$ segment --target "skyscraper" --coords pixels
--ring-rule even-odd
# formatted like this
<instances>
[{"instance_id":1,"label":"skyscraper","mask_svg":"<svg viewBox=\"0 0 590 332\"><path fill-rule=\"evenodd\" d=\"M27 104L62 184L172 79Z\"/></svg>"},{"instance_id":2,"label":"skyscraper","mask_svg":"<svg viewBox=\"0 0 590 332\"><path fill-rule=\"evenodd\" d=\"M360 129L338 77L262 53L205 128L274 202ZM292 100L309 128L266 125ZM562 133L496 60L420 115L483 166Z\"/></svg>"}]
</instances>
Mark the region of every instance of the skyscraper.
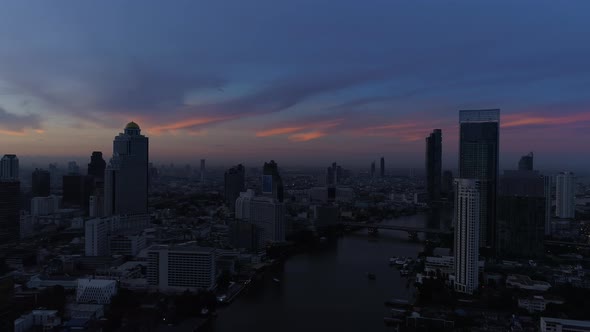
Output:
<instances>
[{"instance_id":1,"label":"skyscraper","mask_svg":"<svg viewBox=\"0 0 590 332\"><path fill-rule=\"evenodd\" d=\"M224 187L225 199L231 212L235 212L235 204L236 200L240 195L240 193L245 191L245 168L242 163L227 170L224 175Z\"/></svg>"},{"instance_id":2,"label":"skyscraper","mask_svg":"<svg viewBox=\"0 0 590 332\"><path fill-rule=\"evenodd\" d=\"M50 175L49 171L40 169L36 169L32 174L32 197L46 197L50 195Z\"/></svg>"},{"instance_id":3,"label":"skyscraper","mask_svg":"<svg viewBox=\"0 0 590 332\"><path fill-rule=\"evenodd\" d=\"M450 199L451 198L451 194L453 191L453 175L451 171L448 170L443 172L442 178L441 189L441 194L442 194L446 195L444 196Z\"/></svg>"},{"instance_id":4,"label":"skyscraper","mask_svg":"<svg viewBox=\"0 0 590 332\"><path fill-rule=\"evenodd\" d=\"M16 155L12 154L5 154L0 161L0 180L19 180L19 161Z\"/></svg>"},{"instance_id":5,"label":"skyscraper","mask_svg":"<svg viewBox=\"0 0 590 332\"><path fill-rule=\"evenodd\" d=\"M72 175L81 173L80 172L80 169L76 162L75 161L72 161L68 162L68 174Z\"/></svg>"},{"instance_id":6,"label":"skyscraper","mask_svg":"<svg viewBox=\"0 0 590 332\"><path fill-rule=\"evenodd\" d=\"M236 206L235 215L236 219L251 223L258 227L261 240L261 242L281 242L285 241L285 205L274 198L261 196L256 196L252 190L249 190L240 194L240 196L236 201Z\"/></svg>"},{"instance_id":7,"label":"skyscraper","mask_svg":"<svg viewBox=\"0 0 590 332\"><path fill-rule=\"evenodd\" d=\"M201 184L204 184L205 180L205 169L206 171L205 165L206 161L205 159L201 159L200 162L200 180Z\"/></svg>"},{"instance_id":8,"label":"skyscraper","mask_svg":"<svg viewBox=\"0 0 590 332\"><path fill-rule=\"evenodd\" d=\"M337 163L333 162L331 166L327 168L326 175L326 185L329 186L336 186L340 182L343 177L343 170L341 166L337 165Z\"/></svg>"},{"instance_id":9,"label":"skyscraper","mask_svg":"<svg viewBox=\"0 0 590 332\"><path fill-rule=\"evenodd\" d=\"M19 224L20 220L20 193L19 170L19 162L16 155L5 155L0 161L0 243L16 241L20 238L19 232L20 228Z\"/></svg>"},{"instance_id":10,"label":"skyscraper","mask_svg":"<svg viewBox=\"0 0 590 332\"><path fill-rule=\"evenodd\" d=\"M375 177L376 167L375 162L374 160L371 164L370 173L371 178L374 178Z\"/></svg>"},{"instance_id":11,"label":"skyscraper","mask_svg":"<svg viewBox=\"0 0 590 332\"><path fill-rule=\"evenodd\" d=\"M516 171L505 171L504 175L500 177L498 192L498 206L496 244L497 254L504 258L525 258L542 257L544 253L543 242L545 234L545 206L544 179L537 171L527 170L520 170Z\"/></svg>"},{"instance_id":12,"label":"skyscraper","mask_svg":"<svg viewBox=\"0 0 590 332\"><path fill-rule=\"evenodd\" d=\"M148 138L141 134L140 128L135 122L130 122L125 127L124 132L115 137L113 144L113 155L105 172L105 202L104 212L106 216L117 214L130 215L147 213L148 207L148 178L149 142Z\"/></svg>"},{"instance_id":13,"label":"skyscraper","mask_svg":"<svg viewBox=\"0 0 590 332\"><path fill-rule=\"evenodd\" d=\"M479 179L481 192L480 199L481 205L479 210L480 214L480 239L479 244L483 247L492 247L495 243L496 202L497 198L497 183L499 167L499 131L500 109L491 109L487 110L464 110L460 111L459 178L466 179Z\"/></svg>"},{"instance_id":14,"label":"skyscraper","mask_svg":"<svg viewBox=\"0 0 590 332\"><path fill-rule=\"evenodd\" d=\"M94 191L94 180L92 176L89 176L77 174L71 174L69 175L63 175L62 182L63 194L62 203L64 207L78 207L88 211L89 209L89 199Z\"/></svg>"},{"instance_id":15,"label":"skyscraper","mask_svg":"<svg viewBox=\"0 0 590 332\"><path fill-rule=\"evenodd\" d=\"M552 207L552 199L554 191L553 189L554 177L552 176L544 176L544 186L545 208L545 235L551 235L551 229Z\"/></svg>"},{"instance_id":16,"label":"skyscraper","mask_svg":"<svg viewBox=\"0 0 590 332\"><path fill-rule=\"evenodd\" d=\"M88 166L87 174L91 176L96 180L103 181L106 167L106 163L103 157L102 152L98 151L94 151L91 156L91 160Z\"/></svg>"},{"instance_id":17,"label":"skyscraper","mask_svg":"<svg viewBox=\"0 0 590 332\"><path fill-rule=\"evenodd\" d=\"M278 165L273 159L267 163L265 162L263 166L263 193L272 193L272 197L276 198L281 204L284 200L284 189L283 182L278 169Z\"/></svg>"},{"instance_id":18,"label":"skyscraper","mask_svg":"<svg viewBox=\"0 0 590 332\"><path fill-rule=\"evenodd\" d=\"M86 221L85 226L85 256L109 256L108 238L109 224L108 219L102 219L99 218Z\"/></svg>"},{"instance_id":19,"label":"skyscraper","mask_svg":"<svg viewBox=\"0 0 590 332\"><path fill-rule=\"evenodd\" d=\"M556 216L560 218L575 218L575 177L573 173L569 172L562 172L556 176Z\"/></svg>"},{"instance_id":20,"label":"skyscraper","mask_svg":"<svg viewBox=\"0 0 590 332\"><path fill-rule=\"evenodd\" d=\"M518 164L518 168L519 170L528 171L532 171L533 169L533 160L534 156L533 152L528 153L530 154L521 157Z\"/></svg>"},{"instance_id":21,"label":"skyscraper","mask_svg":"<svg viewBox=\"0 0 590 332\"><path fill-rule=\"evenodd\" d=\"M479 282L479 237L481 197L481 181L476 179L456 179L454 183L455 187L455 205L454 209L455 229L455 251L454 255L455 283L454 287L456 291L464 293L471 294L478 288Z\"/></svg>"},{"instance_id":22,"label":"skyscraper","mask_svg":"<svg viewBox=\"0 0 590 332\"><path fill-rule=\"evenodd\" d=\"M440 199L441 189L441 176L442 154L442 133L441 129L435 129L426 139L426 164L427 186L427 190L430 202L435 201Z\"/></svg>"},{"instance_id":23,"label":"skyscraper","mask_svg":"<svg viewBox=\"0 0 590 332\"><path fill-rule=\"evenodd\" d=\"M385 162L384 157L381 157L380 162L380 177L385 177Z\"/></svg>"}]
</instances>

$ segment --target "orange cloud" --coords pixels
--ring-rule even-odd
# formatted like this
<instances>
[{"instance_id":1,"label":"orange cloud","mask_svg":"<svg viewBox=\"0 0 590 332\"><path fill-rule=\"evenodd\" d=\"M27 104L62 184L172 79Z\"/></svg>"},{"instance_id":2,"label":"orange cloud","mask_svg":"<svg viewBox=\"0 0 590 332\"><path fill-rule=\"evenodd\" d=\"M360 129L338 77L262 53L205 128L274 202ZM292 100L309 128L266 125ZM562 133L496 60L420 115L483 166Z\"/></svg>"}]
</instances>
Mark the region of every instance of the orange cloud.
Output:
<instances>
[{"instance_id":1,"label":"orange cloud","mask_svg":"<svg viewBox=\"0 0 590 332\"><path fill-rule=\"evenodd\" d=\"M24 136L26 135L25 132L20 131L16 131L4 130L0 129L0 135L17 136Z\"/></svg>"},{"instance_id":2,"label":"orange cloud","mask_svg":"<svg viewBox=\"0 0 590 332\"><path fill-rule=\"evenodd\" d=\"M201 118L197 118L187 119L167 124L153 127L152 127L147 130L153 133L158 134L162 132L178 130L186 129L194 127L212 123L230 119L233 117L205 117Z\"/></svg>"},{"instance_id":3,"label":"orange cloud","mask_svg":"<svg viewBox=\"0 0 590 332\"><path fill-rule=\"evenodd\" d=\"M577 113L560 116L541 116L531 113L509 114L503 117L501 123L501 127L509 128L514 127L538 125L561 125L584 121L590 121L590 111L585 113Z\"/></svg>"},{"instance_id":4,"label":"orange cloud","mask_svg":"<svg viewBox=\"0 0 590 332\"><path fill-rule=\"evenodd\" d=\"M256 132L256 137L265 137L279 135L288 134L296 132L301 130L305 128L303 127L285 127L281 128L278 128L272 129Z\"/></svg>"},{"instance_id":5,"label":"orange cloud","mask_svg":"<svg viewBox=\"0 0 590 332\"><path fill-rule=\"evenodd\" d=\"M299 133L292 135L288 137L289 140L295 142L303 142L312 140L320 138L327 135L326 134L326 133L318 131L313 131L311 132Z\"/></svg>"}]
</instances>

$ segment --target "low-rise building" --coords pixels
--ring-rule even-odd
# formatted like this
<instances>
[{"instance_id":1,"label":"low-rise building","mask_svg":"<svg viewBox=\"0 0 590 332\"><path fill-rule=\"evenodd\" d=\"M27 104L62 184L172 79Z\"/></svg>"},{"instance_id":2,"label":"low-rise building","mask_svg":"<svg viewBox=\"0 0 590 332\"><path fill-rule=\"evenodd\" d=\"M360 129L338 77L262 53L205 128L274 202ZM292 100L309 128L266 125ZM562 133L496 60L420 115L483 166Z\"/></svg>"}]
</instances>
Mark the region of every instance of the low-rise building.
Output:
<instances>
[{"instance_id":1,"label":"low-rise building","mask_svg":"<svg viewBox=\"0 0 590 332\"><path fill-rule=\"evenodd\" d=\"M554 318L544 317L540 317L540 332L585 332L590 331L590 321L571 320Z\"/></svg>"},{"instance_id":2,"label":"low-rise building","mask_svg":"<svg viewBox=\"0 0 590 332\"><path fill-rule=\"evenodd\" d=\"M117 283L115 280L93 279L78 279L78 283L76 295L76 302L81 303L110 304L112 297L117 294Z\"/></svg>"},{"instance_id":3,"label":"low-rise building","mask_svg":"<svg viewBox=\"0 0 590 332\"><path fill-rule=\"evenodd\" d=\"M530 313L537 312L542 312L546 310L546 306L551 303L556 304L563 304L564 302L561 298L546 297L539 295L534 296L526 297L518 299L518 307L525 309Z\"/></svg>"},{"instance_id":4,"label":"low-rise building","mask_svg":"<svg viewBox=\"0 0 590 332\"><path fill-rule=\"evenodd\" d=\"M27 332L32 330L33 328L38 327L43 331L51 331L57 327L61 325L61 319L58 314L58 310L34 310L28 314L22 316L14 321L14 332Z\"/></svg>"},{"instance_id":5,"label":"low-rise building","mask_svg":"<svg viewBox=\"0 0 590 332\"><path fill-rule=\"evenodd\" d=\"M511 288L517 288L525 290L536 291L547 291L552 286L548 283L543 281L532 280L530 277L522 275L509 275L506 280L506 287Z\"/></svg>"}]
</instances>

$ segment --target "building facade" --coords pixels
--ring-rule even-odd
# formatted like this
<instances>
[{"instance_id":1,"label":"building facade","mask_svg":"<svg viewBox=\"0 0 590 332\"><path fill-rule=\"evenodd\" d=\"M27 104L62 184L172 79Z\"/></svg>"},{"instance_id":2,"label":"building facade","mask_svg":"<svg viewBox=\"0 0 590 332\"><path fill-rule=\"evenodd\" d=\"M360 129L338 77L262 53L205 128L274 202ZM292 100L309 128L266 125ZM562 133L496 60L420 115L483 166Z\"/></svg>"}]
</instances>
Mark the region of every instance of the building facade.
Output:
<instances>
[{"instance_id":1,"label":"building facade","mask_svg":"<svg viewBox=\"0 0 590 332\"><path fill-rule=\"evenodd\" d=\"M430 202L435 201L440 199L441 191L441 178L442 156L442 133L441 129L435 129L426 139L426 174L427 190Z\"/></svg>"},{"instance_id":2,"label":"building facade","mask_svg":"<svg viewBox=\"0 0 590 332\"><path fill-rule=\"evenodd\" d=\"M455 228L455 252L454 257L455 267L455 283L454 287L456 291L464 293L471 294L478 289L479 283L479 273L478 268L479 260L480 220L481 214L479 210L481 206L481 182L476 179L455 179L455 208L454 212Z\"/></svg>"},{"instance_id":3,"label":"building facade","mask_svg":"<svg viewBox=\"0 0 590 332\"><path fill-rule=\"evenodd\" d=\"M235 212L235 207L236 200L240 195L240 193L245 191L245 168L241 163L227 170L224 175L224 194L225 199L230 211Z\"/></svg>"},{"instance_id":4,"label":"building facade","mask_svg":"<svg viewBox=\"0 0 590 332\"><path fill-rule=\"evenodd\" d=\"M32 174L32 197L46 197L50 195L50 175L49 171L40 169L36 169Z\"/></svg>"},{"instance_id":5,"label":"building facade","mask_svg":"<svg viewBox=\"0 0 590 332\"><path fill-rule=\"evenodd\" d=\"M573 173L569 172L562 172L556 176L556 216L559 218L575 218L575 177Z\"/></svg>"},{"instance_id":6,"label":"building facade","mask_svg":"<svg viewBox=\"0 0 590 332\"><path fill-rule=\"evenodd\" d=\"M490 109L488 110L460 110L460 136L459 159L459 178L480 180L480 188L481 192L480 199L480 247L493 247L495 243L496 201L497 195L497 186L499 167L499 135L500 109Z\"/></svg>"},{"instance_id":7,"label":"building facade","mask_svg":"<svg viewBox=\"0 0 590 332\"><path fill-rule=\"evenodd\" d=\"M96 219L92 219L85 222L85 256L105 256L109 255L109 246L108 237L110 225L108 218L100 218Z\"/></svg>"}]
</instances>

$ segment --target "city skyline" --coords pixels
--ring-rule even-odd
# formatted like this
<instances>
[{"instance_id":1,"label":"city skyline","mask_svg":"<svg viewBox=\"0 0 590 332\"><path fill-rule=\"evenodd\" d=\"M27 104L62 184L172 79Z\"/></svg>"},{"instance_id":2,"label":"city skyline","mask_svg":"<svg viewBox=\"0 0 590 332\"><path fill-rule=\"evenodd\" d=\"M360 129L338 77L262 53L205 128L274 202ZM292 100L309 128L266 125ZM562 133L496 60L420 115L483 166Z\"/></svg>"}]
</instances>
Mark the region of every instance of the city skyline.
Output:
<instances>
[{"instance_id":1,"label":"city skyline","mask_svg":"<svg viewBox=\"0 0 590 332\"><path fill-rule=\"evenodd\" d=\"M339 15L332 15L331 3L303 2L275 8L270 1L255 1L244 4L146 3L138 9L134 4L118 4L115 12L111 3L38 4L33 6L7 0L0 18L0 62L0 129L3 153L16 153L24 163L51 158L86 160L90 151L109 151L112 132L131 120L140 124L152 141L150 154L156 162L171 159L189 163L205 157L212 165L257 164L272 157L283 165L323 165L336 161L349 167L360 167L384 155L388 168L422 166L423 138L437 127L445 133L443 168L457 168L458 132L457 109L502 108L500 168L514 164L523 153L534 151L537 168L583 170L589 161L585 142L590 138L590 97L585 90L590 48L581 41L590 26L580 8L589 4L575 1L566 4L545 1L501 2L490 8L482 4L430 4L427 11L419 4L377 3L361 6L351 1L340 2ZM534 3L535 15L528 15Z\"/></svg>"}]
</instances>

